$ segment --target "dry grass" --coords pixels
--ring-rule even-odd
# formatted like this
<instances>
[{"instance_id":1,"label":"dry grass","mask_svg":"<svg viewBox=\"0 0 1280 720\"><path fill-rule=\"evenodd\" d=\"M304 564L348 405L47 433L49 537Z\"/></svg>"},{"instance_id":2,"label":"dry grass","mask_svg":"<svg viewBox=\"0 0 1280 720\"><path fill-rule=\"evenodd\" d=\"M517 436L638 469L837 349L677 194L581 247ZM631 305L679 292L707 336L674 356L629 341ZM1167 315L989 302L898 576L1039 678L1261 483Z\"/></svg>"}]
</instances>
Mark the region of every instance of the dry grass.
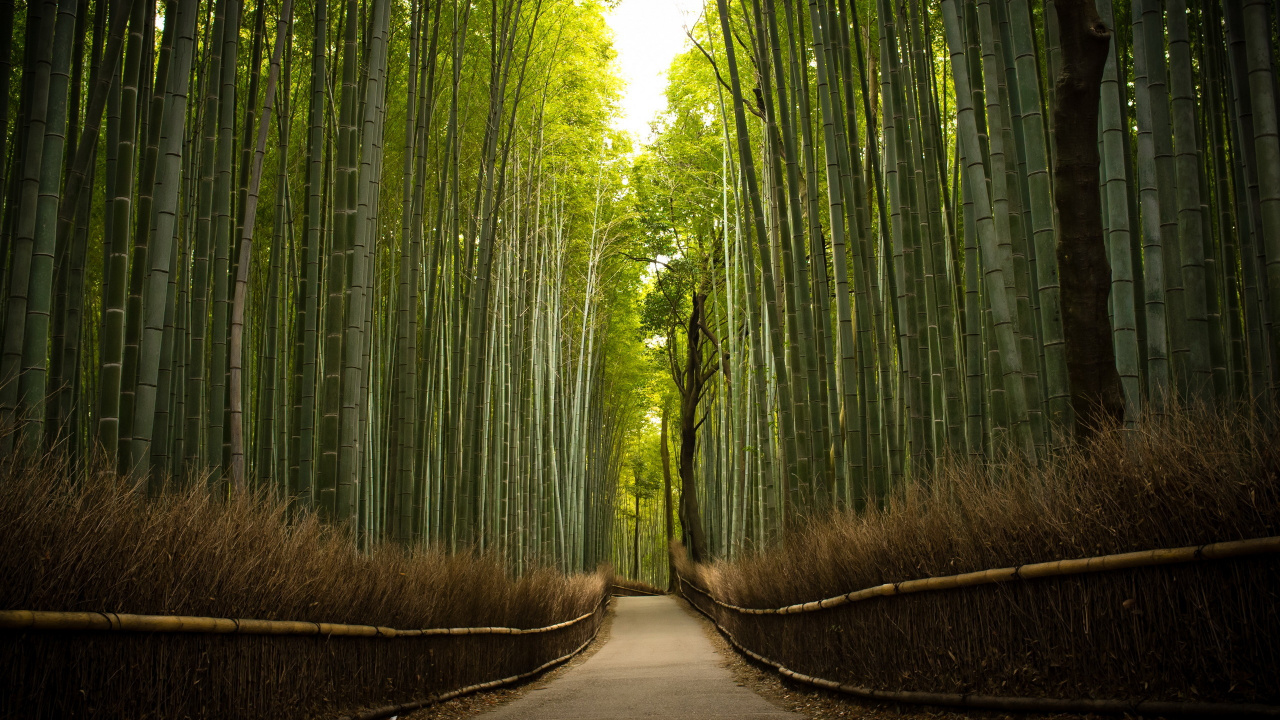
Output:
<instances>
[{"instance_id":1,"label":"dry grass","mask_svg":"<svg viewBox=\"0 0 1280 720\"><path fill-rule=\"evenodd\" d=\"M1270 557L991 586L876 600L800 616L746 617L720 611L717 616L745 645L800 672L877 689L1078 697L1110 697L1275 702L1280 699L1280 653L1274 646L1280 635L1280 588L1275 557ZM1275 432L1241 414L1177 413L1135 431L1105 431L1087 449L1067 451L1040 470L1016 463L987 466L953 460L894 500L886 511L835 515L791 535L784 547L730 564L682 568L722 600L743 606L774 607L823 598L883 583L1042 561L1280 535L1280 448Z\"/></svg>"},{"instance_id":2,"label":"dry grass","mask_svg":"<svg viewBox=\"0 0 1280 720\"><path fill-rule=\"evenodd\" d=\"M287 508L265 496L214 500L201 488L146 501L119 480L100 474L78 482L53 459L30 467L7 461L0 469L0 578L0 609L125 612L368 624L405 628L488 626L540 627L593 612L608 588L607 573L569 577L546 569L512 580L496 559L465 554L451 556L429 548L407 551L387 544L361 554L349 538L306 515L286 523ZM338 710L397 702L522 672L574 649L595 631L597 618L549 635L391 640L17 632L0 632L0 714L6 717L259 717L274 709L310 716L334 715Z\"/></svg>"},{"instance_id":3,"label":"dry grass","mask_svg":"<svg viewBox=\"0 0 1280 720\"><path fill-rule=\"evenodd\" d=\"M612 580L615 595L626 595L630 594L647 595L665 595L665 591L661 589L642 581L625 578L618 576L614 576Z\"/></svg>"}]
</instances>

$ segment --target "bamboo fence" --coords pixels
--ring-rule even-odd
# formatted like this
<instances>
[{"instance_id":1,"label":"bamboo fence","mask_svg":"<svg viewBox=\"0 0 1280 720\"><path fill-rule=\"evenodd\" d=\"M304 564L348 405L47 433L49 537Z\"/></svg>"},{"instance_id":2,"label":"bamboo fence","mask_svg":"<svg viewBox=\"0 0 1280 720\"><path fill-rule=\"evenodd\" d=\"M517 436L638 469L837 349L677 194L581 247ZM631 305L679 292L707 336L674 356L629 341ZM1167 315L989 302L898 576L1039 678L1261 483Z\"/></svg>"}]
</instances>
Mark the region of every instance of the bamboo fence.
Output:
<instances>
[{"instance_id":1,"label":"bamboo fence","mask_svg":"<svg viewBox=\"0 0 1280 720\"><path fill-rule=\"evenodd\" d=\"M505 678L472 685L441 694L422 700L377 708L339 720L374 720L395 716L454 699L469 694L514 684L537 675L543 672L566 662L585 650L594 640L598 632L599 626L590 638L571 652L565 655L547 662L529 671Z\"/></svg>"},{"instance_id":2,"label":"bamboo fence","mask_svg":"<svg viewBox=\"0 0 1280 720\"><path fill-rule=\"evenodd\" d=\"M1142 700L1136 701L1080 698L1068 699L909 691L885 691L846 684L799 673L748 649L695 603L690 603L709 618L736 649L758 662L772 667L785 677L818 687L879 701L1005 711L1069 713L1130 713L1141 715L1280 717L1280 706L1234 703L1176 702Z\"/></svg>"},{"instance_id":3,"label":"bamboo fence","mask_svg":"<svg viewBox=\"0 0 1280 720\"><path fill-rule=\"evenodd\" d=\"M731 612L744 624L749 616L795 616L852 605L859 601L1023 581L1190 564L1205 561L1231 560L1280 554L1280 537L1262 538L1038 563L880 585L820 600L773 608L749 608L722 601L709 590L690 580L684 573L677 573L682 595L696 609L710 619L731 644L742 653L793 680L870 700L951 707L1023 712L1122 713L1195 716L1280 717L1280 705L1246 702L1163 701L1146 699L1066 698L999 695L974 692L937 692L902 690L882 690L829 679L788 668L785 664L752 649L723 623L716 613L704 607L697 596L703 597L717 608ZM823 622L824 633L838 632L829 619ZM1268 644L1266 626L1252 629ZM786 647L806 648L808 644L791 642ZM951 654L945 647L934 648L942 655ZM771 627L764 632L777 635L779 628ZM1265 675L1268 670L1256 667L1257 674ZM923 673L902 673L920 678ZM690 595L684 588L692 589L697 595Z\"/></svg>"},{"instance_id":4,"label":"bamboo fence","mask_svg":"<svg viewBox=\"0 0 1280 720\"><path fill-rule=\"evenodd\" d=\"M260 717L266 711L293 706L295 712L331 717L346 707L346 720L370 720L404 713L464 695L519 682L567 661L587 648L598 634L611 593L606 592L592 611L566 621L536 628L488 627L401 629L371 625L92 612L0 611L0 673L9 691L0 692L0 716L15 710L28 717L54 717L95 713L116 716ZM383 643L378 641L415 638L431 644ZM231 673L222 684L209 672ZM344 638L341 651L327 640ZM119 668L104 678L101 669ZM352 713L352 708L374 708Z\"/></svg>"},{"instance_id":5,"label":"bamboo fence","mask_svg":"<svg viewBox=\"0 0 1280 720\"><path fill-rule=\"evenodd\" d=\"M954 589L1006 582L1186 563L1203 560L1219 560L1280 553L1280 536L1168 549L1159 549L1076 559L1052 561L952 575L883 584L820 600L773 608L749 608L723 602L682 577L682 581L706 595L718 606L738 613L757 615L787 615L827 609L874 598Z\"/></svg>"}]
</instances>

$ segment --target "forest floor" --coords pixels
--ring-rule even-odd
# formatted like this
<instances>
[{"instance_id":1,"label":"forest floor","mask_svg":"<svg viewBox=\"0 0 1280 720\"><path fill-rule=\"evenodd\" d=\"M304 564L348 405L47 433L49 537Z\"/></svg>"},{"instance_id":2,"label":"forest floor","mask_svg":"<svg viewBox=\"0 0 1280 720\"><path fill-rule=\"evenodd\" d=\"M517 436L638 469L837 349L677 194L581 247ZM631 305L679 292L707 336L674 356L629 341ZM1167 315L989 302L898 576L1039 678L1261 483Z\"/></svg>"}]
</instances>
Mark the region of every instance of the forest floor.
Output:
<instances>
[{"instance_id":1,"label":"forest floor","mask_svg":"<svg viewBox=\"0 0 1280 720\"><path fill-rule=\"evenodd\" d=\"M551 709L565 708L567 717L582 718L685 717L664 712L681 692L668 676L641 713L609 714L607 699L597 698L591 702L593 714L584 715L557 702L578 700L583 688L595 688L596 693L616 695L619 687L599 672L599 666L612 666L615 671L620 659L634 666L637 621L650 622L655 616L635 617L634 608L625 608L621 632L616 632L620 601L615 599L600 633L588 649L568 663L524 684L489 692L473 694L410 715L407 720L461 720L474 717L511 718L559 718ZM693 640L692 647L668 648L675 653L696 652L701 643L688 632L695 627L714 650L714 657L700 656L700 660L714 664L707 681L727 671L736 688L729 690L730 698L736 695L732 690L745 687L765 703L744 702L747 715L736 715L724 703L724 696L717 697L717 706L729 712L706 715L695 709L688 717L735 717L884 720L891 718L951 720L1035 720L1052 717L1061 720L1088 716L1038 715L954 711L883 703L870 703L791 681L746 659L731 648L713 625L681 599L672 598L682 619L669 618L684 645ZM609 652L591 662L593 667L581 668L607 647ZM621 601L652 603L650 599L626 598ZM678 676L688 677L688 667L678 670ZM594 714L598 703L603 714ZM724 692L725 688L717 688L713 694Z\"/></svg>"}]
</instances>

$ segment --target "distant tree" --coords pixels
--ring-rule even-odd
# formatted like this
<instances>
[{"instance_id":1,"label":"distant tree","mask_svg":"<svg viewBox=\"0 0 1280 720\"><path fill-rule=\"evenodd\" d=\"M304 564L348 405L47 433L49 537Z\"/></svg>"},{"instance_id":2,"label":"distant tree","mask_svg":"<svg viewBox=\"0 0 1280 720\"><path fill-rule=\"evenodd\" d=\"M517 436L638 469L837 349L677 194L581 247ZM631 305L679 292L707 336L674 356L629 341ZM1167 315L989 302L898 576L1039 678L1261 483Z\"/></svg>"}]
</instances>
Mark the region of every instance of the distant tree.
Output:
<instances>
[{"instance_id":1,"label":"distant tree","mask_svg":"<svg viewBox=\"0 0 1280 720\"><path fill-rule=\"evenodd\" d=\"M647 154L637 160L632 179L639 227L644 235L644 258L656 274L642 302L641 325L651 337L651 350L674 384L679 397L679 452L677 470L680 482L679 516L690 555L699 562L710 557L696 483L697 434L706 416L703 401L713 387L707 383L723 366L720 344L706 310L708 295L718 276L716 249L721 241L722 228L717 223L718 188L708 166L719 161L706 147L708 128L672 123Z\"/></svg>"}]
</instances>

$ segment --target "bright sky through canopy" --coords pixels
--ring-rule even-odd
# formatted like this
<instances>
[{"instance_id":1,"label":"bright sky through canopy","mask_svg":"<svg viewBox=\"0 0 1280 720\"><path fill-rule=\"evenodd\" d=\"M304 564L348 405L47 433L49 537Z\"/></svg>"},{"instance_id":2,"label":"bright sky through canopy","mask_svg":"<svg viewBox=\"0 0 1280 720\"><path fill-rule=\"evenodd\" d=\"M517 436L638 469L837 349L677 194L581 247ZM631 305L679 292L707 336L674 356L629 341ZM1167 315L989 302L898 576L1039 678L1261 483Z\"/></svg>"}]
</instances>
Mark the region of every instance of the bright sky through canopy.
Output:
<instances>
[{"instance_id":1,"label":"bright sky through canopy","mask_svg":"<svg viewBox=\"0 0 1280 720\"><path fill-rule=\"evenodd\" d=\"M607 16L607 21L614 33L619 72L627 84L621 104L622 116L617 124L621 129L631 131L640 142L648 140L650 123L665 107L666 72L673 58L686 47L687 39L685 33L701 16L704 0L622 0Z\"/></svg>"}]
</instances>

